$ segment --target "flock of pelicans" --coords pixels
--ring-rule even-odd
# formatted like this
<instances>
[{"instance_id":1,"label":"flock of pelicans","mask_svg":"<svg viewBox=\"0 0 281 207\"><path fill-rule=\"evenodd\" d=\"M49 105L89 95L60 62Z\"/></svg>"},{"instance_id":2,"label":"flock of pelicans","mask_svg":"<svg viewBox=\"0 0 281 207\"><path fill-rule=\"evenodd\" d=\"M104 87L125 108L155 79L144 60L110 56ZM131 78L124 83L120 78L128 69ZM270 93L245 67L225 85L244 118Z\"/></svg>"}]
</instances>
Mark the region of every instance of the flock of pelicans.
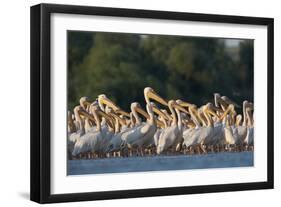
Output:
<instances>
[{"instance_id":1,"label":"flock of pelicans","mask_svg":"<svg viewBox=\"0 0 281 207\"><path fill-rule=\"evenodd\" d=\"M141 156L163 154L167 155L184 154L198 154L212 152L239 151L253 150L254 133L253 104L247 101L243 101L243 114L237 114L234 107L240 107L225 96L221 96L218 93L214 94L214 104L208 103L200 107L181 100L171 100L167 101L161 98L152 88L148 87L144 89L144 96L146 103L146 110L142 109L139 103L135 102L131 104L131 112L129 113L123 110L103 94L99 96L92 104L87 97L82 97L78 106L74 108L73 113L68 110L68 153L69 159L118 157ZM158 105L151 101L154 100Z\"/></svg>"}]
</instances>

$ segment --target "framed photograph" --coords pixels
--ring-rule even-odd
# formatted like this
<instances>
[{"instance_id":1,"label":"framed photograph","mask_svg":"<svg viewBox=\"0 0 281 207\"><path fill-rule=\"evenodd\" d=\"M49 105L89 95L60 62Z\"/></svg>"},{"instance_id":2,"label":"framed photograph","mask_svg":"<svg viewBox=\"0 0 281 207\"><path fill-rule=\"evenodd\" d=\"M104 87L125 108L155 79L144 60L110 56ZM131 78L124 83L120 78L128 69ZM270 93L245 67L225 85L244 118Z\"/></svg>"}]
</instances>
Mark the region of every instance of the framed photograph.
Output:
<instances>
[{"instance_id":1,"label":"framed photograph","mask_svg":"<svg viewBox=\"0 0 281 207\"><path fill-rule=\"evenodd\" d=\"M46 4L31 6L31 200L41 203L112 199L231 191L273 188L273 19L269 18L187 13L144 10Z\"/></svg>"}]
</instances>

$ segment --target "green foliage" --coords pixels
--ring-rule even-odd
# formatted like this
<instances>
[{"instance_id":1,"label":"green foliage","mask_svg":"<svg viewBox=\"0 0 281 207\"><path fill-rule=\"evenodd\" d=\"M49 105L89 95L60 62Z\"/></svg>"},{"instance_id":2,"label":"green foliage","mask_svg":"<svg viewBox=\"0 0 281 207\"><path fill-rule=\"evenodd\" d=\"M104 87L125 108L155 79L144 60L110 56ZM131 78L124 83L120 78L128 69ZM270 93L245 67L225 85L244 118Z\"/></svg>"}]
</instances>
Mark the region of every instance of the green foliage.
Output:
<instances>
[{"instance_id":1,"label":"green foliage","mask_svg":"<svg viewBox=\"0 0 281 207\"><path fill-rule=\"evenodd\" d=\"M129 103L137 101L144 105L143 90L147 85L154 88L160 95L167 99L183 99L199 105L213 100L213 93L218 92L231 98L240 104L244 99L253 100L253 40L241 41L236 54L238 58L234 59L222 39L155 35L138 35L134 34L73 32L68 32L68 108L71 109L77 104L81 96L87 96L93 100L100 94L105 94L123 108L129 111Z\"/></svg>"}]
</instances>

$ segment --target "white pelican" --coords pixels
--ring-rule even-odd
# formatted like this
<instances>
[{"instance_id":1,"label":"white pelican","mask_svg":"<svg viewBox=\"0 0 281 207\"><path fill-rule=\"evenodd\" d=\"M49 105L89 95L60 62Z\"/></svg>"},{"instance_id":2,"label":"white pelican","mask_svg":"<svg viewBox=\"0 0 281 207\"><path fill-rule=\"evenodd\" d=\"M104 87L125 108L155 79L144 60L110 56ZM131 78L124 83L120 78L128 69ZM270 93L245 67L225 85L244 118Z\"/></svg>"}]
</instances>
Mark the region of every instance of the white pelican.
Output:
<instances>
[{"instance_id":1,"label":"white pelican","mask_svg":"<svg viewBox=\"0 0 281 207\"><path fill-rule=\"evenodd\" d=\"M234 118L233 120L232 127L232 132L234 139L236 143L235 144L239 149L245 140L247 135L247 118L246 109L248 106L248 101L244 101L243 104L243 117L240 114L236 116L236 122ZM243 121L242 125L240 125L240 124L243 118Z\"/></svg>"},{"instance_id":2,"label":"white pelican","mask_svg":"<svg viewBox=\"0 0 281 207\"><path fill-rule=\"evenodd\" d=\"M101 109L101 110L105 112L105 108L104 105L105 105L111 108L116 112L117 111L121 113L121 114L126 116L129 117L130 117L130 114L124 111L118 106L109 99L107 98L105 94L102 94L98 96L98 102L99 106Z\"/></svg>"},{"instance_id":3,"label":"white pelican","mask_svg":"<svg viewBox=\"0 0 281 207\"><path fill-rule=\"evenodd\" d=\"M179 142L180 143L182 140L182 122L181 115L179 110L188 113L185 109L176 103L176 101L172 100L171 99L168 103L169 110L171 111L173 120L170 126L164 129L164 130L159 139L157 149L157 154L161 154L162 152L166 150L170 147L172 147L176 148Z\"/></svg>"},{"instance_id":4,"label":"white pelican","mask_svg":"<svg viewBox=\"0 0 281 207\"><path fill-rule=\"evenodd\" d=\"M245 139L245 143L247 144L248 147L250 145L251 147L254 143L254 124L252 111L253 109L252 103L251 105L250 103L246 109L247 121L248 119L247 128L247 134Z\"/></svg>"},{"instance_id":5,"label":"white pelican","mask_svg":"<svg viewBox=\"0 0 281 207\"><path fill-rule=\"evenodd\" d=\"M152 106L150 102L150 98L164 105L167 105L167 102L156 93L152 88L148 87L147 86L144 90L144 95L146 103L146 108L148 115L146 122L146 123L141 125L135 129L134 129L133 133L128 134L126 137L126 142L129 148L137 148L138 152L139 150L142 155L143 153L143 147L148 146L151 142L158 126L156 126L160 121L155 120L154 114ZM136 109L140 112L142 110L138 109Z\"/></svg>"},{"instance_id":6,"label":"white pelican","mask_svg":"<svg viewBox=\"0 0 281 207\"><path fill-rule=\"evenodd\" d=\"M201 128L201 138L200 143L202 143L206 146L208 146L210 147L212 152L214 151L214 145L218 144L223 138L224 133L223 132L223 125L221 124L219 124L222 117L218 117L218 116L214 110L215 109L216 111L216 108L210 103L209 103L205 105L202 110L205 117L207 121L207 124ZM212 114L215 118L216 116L217 124L214 124L214 120L211 116Z\"/></svg>"},{"instance_id":7,"label":"white pelican","mask_svg":"<svg viewBox=\"0 0 281 207\"><path fill-rule=\"evenodd\" d=\"M180 101L177 102L183 107L188 107L188 111L191 117L191 119L194 124L194 126L188 128L183 131L183 144L186 149L191 152L193 148L193 147L197 147L198 153L200 153L200 150L198 145L197 144L198 137L200 136L200 131L201 127L200 122L200 118L198 115L197 109L196 105L185 102L184 102L180 100Z\"/></svg>"},{"instance_id":8,"label":"white pelican","mask_svg":"<svg viewBox=\"0 0 281 207\"><path fill-rule=\"evenodd\" d=\"M68 110L67 122L68 130L68 134L70 134L76 131L76 127L73 120L72 115L73 114L69 111Z\"/></svg>"},{"instance_id":9,"label":"white pelican","mask_svg":"<svg viewBox=\"0 0 281 207\"><path fill-rule=\"evenodd\" d=\"M85 97L81 97L79 100L79 103L82 108L86 111L89 112L89 108L91 103L90 102L89 98L84 96Z\"/></svg>"},{"instance_id":10,"label":"white pelican","mask_svg":"<svg viewBox=\"0 0 281 207\"><path fill-rule=\"evenodd\" d=\"M153 137L153 140L150 141L152 141L151 144L152 145L157 148L160 136L164 131L164 129L168 127L168 123L167 122L171 119L172 119L168 114L166 110L161 110L152 102L151 101L152 108L153 106L153 111L157 114L158 114L159 117L157 121L159 127L157 129ZM158 121L159 119L159 123ZM163 126L162 124L163 122Z\"/></svg>"},{"instance_id":11,"label":"white pelican","mask_svg":"<svg viewBox=\"0 0 281 207\"><path fill-rule=\"evenodd\" d=\"M148 114L144 111L141 108L139 103L135 102L131 104L131 127L128 127L126 128L120 132L115 134L112 138L107 148L107 152L115 152L125 148L127 145L127 136L132 133L135 133L135 129L138 129L136 128L143 125L146 123L142 123L141 119L138 115L138 112L145 116L147 118L149 118ZM112 111L111 115L115 116L116 123L115 124L119 123L120 119L121 118L116 115L112 115L115 113L113 112ZM118 112L118 110L115 111Z\"/></svg>"},{"instance_id":12,"label":"white pelican","mask_svg":"<svg viewBox=\"0 0 281 207\"><path fill-rule=\"evenodd\" d=\"M75 118L79 125L76 131L69 134L68 135L68 139L67 143L68 147L68 151L71 153L73 149L74 145L75 144L77 140L79 140L81 136L85 134L84 122L83 124L80 114L84 112L84 114L86 113L84 109L80 106L76 106L74 109L74 114Z\"/></svg>"},{"instance_id":13,"label":"white pelican","mask_svg":"<svg viewBox=\"0 0 281 207\"><path fill-rule=\"evenodd\" d=\"M101 127L99 118L96 112L97 108L94 106L91 107L91 112L94 117L96 125L95 130L92 130L80 137L80 139L76 141L72 154L74 156L76 156L81 153L87 152L91 152L95 153L99 150L97 149L98 145L98 142L100 142L102 138L101 131ZM85 116L90 117L89 115L85 115Z\"/></svg>"},{"instance_id":14,"label":"white pelican","mask_svg":"<svg viewBox=\"0 0 281 207\"><path fill-rule=\"evenodd\" d=\"M230 118L231 120L231 114L233 114L234 112L234 105L230 104L227 109L224 113L225 118L226 118L225 122L224 131L224 139L227 149L230 150L230 147L231 145L235 147L236 149L236 145L238 145L242 143L240 138L235 131L235 126L233 126L229 123L231 123ZM230 114L228 114L229 112Z\"/></svg>"},{"instance_id":15,"label":"white pelican","mask_svg":"<svg viewBox=\"0 0 281 207\"><path fill-rule=\"evenodd\" d=\"M93 117L89 114L88 113L84 114L83 115L92 120L93 119L95 120L96 126L94 127L87 133L82 136L76 141L72 155L75 156L81 153L88 152L96 153L97 154L101 154L105 153L105 148L107 145L112 135L111 135L109 130L104 126L102 129L101 124L101 123L99 115L103 116L106 120L110 118L104 113L100 111L99 112L98 106L94 105L91 105L90 110Z\"/></svg>"}]
</instances>

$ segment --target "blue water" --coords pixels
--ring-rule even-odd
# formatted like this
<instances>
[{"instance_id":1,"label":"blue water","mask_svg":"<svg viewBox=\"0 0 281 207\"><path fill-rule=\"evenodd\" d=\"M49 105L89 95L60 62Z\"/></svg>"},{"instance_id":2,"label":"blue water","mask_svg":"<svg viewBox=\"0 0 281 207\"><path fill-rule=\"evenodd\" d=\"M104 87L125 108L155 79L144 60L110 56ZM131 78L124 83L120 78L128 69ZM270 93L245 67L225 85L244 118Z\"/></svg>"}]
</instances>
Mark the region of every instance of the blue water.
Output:
<instances>
[{"instance_id":1,"label":"blue water","mask_svg":"<svg viewBox=\"0 0 281 207\"><path fill-rule=\"evenodd\" d=\"M92 160L68 160L68 175L98 174L105 173L113 173L132 172L155 171L179 170L194 169L218 168L241 167L253 166L253 152L227 152L223 153L216 153L200 155L188 155L166 156L141 157L117 158L94 159Z\"/></svg>"}]
</instances>

